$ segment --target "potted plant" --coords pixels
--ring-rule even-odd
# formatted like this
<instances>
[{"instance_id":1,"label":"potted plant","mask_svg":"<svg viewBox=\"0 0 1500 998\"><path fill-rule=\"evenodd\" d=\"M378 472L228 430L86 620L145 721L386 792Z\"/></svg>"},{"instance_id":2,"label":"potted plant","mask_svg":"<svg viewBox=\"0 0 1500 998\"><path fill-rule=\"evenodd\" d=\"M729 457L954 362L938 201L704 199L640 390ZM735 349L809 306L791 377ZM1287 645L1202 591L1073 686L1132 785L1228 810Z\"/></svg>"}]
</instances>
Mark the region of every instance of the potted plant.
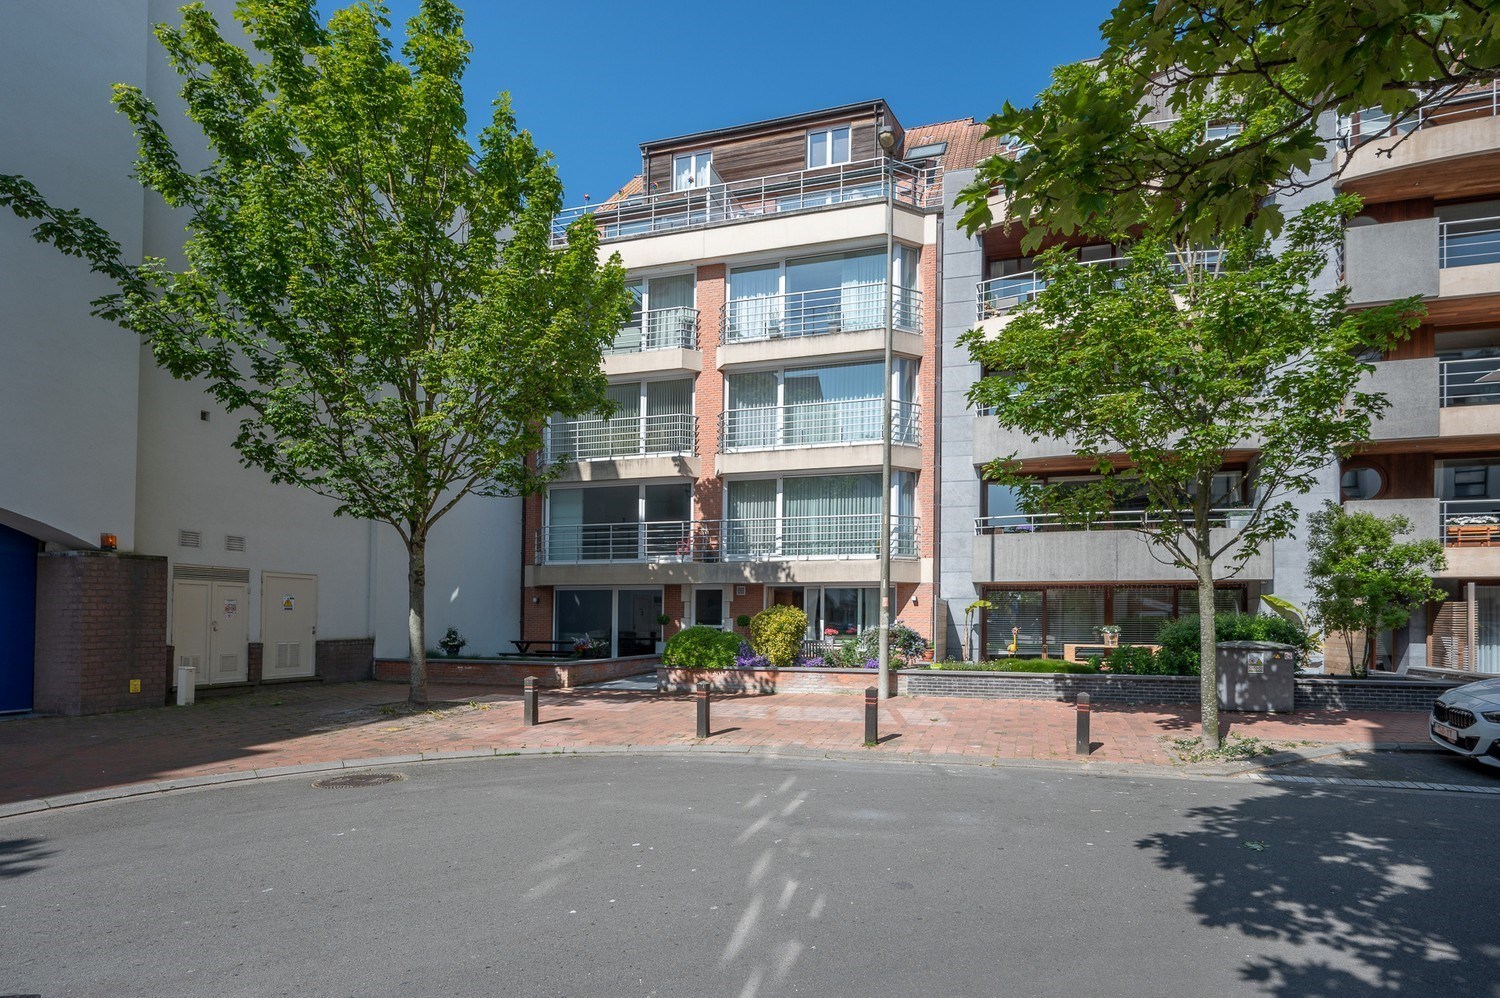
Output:
<instances>
[{"instance_id":1,"label":"potted plant","mask_svg":"<svg viewBox=\"0 0 1500 998\"><path fill-rule=\"evenodd\" d=\"M437 644L448 657L456 657L467 644L467 640L451 625Z\"/></svg>"},{"instance_id":2,"label":"potted plant","mask_svg":"<svg viewBox=\"0 0 1500 998\"><path fill-rule=\"evenodd\" d=\"M656 654L660 655L664 651L664 647L666 636L666 628L670 623L671 619L669 615L662 613L657 616L656 621L660 628L655 644L655 648Z\"/></svg>"},{"instance_id":3,"label":"potted plant","mask_svg":"<svg viewBox=\"0 0 1500 998\"><path fill-rule=\"evenodd\" d=\"M1096 629L1100 636L1105 647L1114 648L1118 646L1120 628L1116 625L1104 625L1097 628Z\"/></svg>"},{"instance_id":4,"label":"potted plant","mask_svg":"<svg viewBox=\"0 0 1500 998\"><path fill-rule=\"evenodd\" d=\"M573 644L573 650L576 658L589 658L594 656L594 645L591 637L585 633L575 638Z\"/></svg>"},{"instance_id":5,"label":"potted plant","mask_svg":"<svg viewBox=\"0 0 1500 998\"><path fill-rule=\"evenodd\" d=\"M736 624L739 628L748 629L751 621L750 615L746 614L741 614L736 619Z\"/></svg>"}]
</instances>

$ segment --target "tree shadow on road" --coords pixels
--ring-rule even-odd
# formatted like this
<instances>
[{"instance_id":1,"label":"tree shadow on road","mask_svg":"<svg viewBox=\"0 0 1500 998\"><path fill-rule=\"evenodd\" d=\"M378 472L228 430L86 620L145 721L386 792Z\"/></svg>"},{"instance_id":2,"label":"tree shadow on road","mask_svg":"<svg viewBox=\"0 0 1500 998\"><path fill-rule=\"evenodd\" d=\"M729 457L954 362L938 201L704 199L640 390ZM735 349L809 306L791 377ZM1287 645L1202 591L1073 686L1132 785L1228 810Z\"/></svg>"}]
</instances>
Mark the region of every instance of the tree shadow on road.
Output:
<instances>
[{"instance_id":1,"label":"tree shadow on road","mask_svg":"<svg viewBox=\"0 0 1500 998\"><path fill-rule=\"evenodd\" d=\"M0 839L0 879L14 878L42 869L45 865L42 861L53 855L55 850L46 848L43 839L34 837Z\"/></svg>"},{"instance_id":2,"label":"tree shadow on road","mask_svg":"<svg viewBox=\"0 0 1500 998\"><path fill-rule=\"evenodd\" d=\"M1307 996L1418 994L1491 995L1500 976L1500 945L1494 942L1488 833L1500 816L1500 801L1475 796L1426 794L1416 803L1410 794L1348 789L1300 790L1289 792L1270 791L1227 806L1206 806L1189 811L1190 831L1159 833L1138 841L1138 847L1156 853L1160 867L1184 874L1196 883L1190 906L1204 926L1235 930L1264 943L1238 968L1242 979L1268 994L1300 998Z\"/></svg>"}]
</instances>

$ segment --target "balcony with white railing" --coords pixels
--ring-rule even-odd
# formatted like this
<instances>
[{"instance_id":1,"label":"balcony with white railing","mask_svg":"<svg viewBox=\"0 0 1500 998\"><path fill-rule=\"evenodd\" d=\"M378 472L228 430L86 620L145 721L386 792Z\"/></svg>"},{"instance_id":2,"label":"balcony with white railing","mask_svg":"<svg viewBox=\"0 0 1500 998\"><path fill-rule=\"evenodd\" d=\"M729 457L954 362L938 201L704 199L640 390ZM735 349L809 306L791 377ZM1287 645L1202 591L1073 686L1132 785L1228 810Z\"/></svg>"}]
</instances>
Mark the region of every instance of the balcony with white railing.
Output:
<instances>
[{"instance_id":1,"label":"balcony with white railing","mask_svg":"<svg viewBox=\"0 0 1500 998\"><path fill-rule=\"evenodd\" d=\"M1457 92L1432 96L1411 110L1396 116L1374 107L1340 119L1340 140L1345 150L1339 185L1381 200L1411 197L1408 177L1422 169L1421 194L1442 199L1474 196L1494 187L1480 181L1487 171L1491 176L1500 160L1500 81L1492 80ZM1438 164L1452 164L1454 168L1434 171L1430 168Z\"/></svg>"},{"instance_id":2,"label":"balcony with white railing","mask_svg":"<svg viewBox=\"0 0 1500 998\"><path fill-rule=\"evenodd\" d=\"M872 559L878 556L880 514L835 515L589 524L549 524L538 533L537 564L550 565L704 563ZM892 516L891 541L893 558L916 559L918 551L915 517Z\"/></svg>"},{"instance_id":3,"label":"balcony with white railing","mask_svg":"<svg viewBox=\"0 0 1500 998\"><path fill-rule=\"evenodd\" d=\"M1441 221L1438 226L1438 296L1443 299L1457 299L1500 294L1500 215L1478 218ZM1496 182L1500 187L1500 178Z\"/></svg>"},{"instance_id":4,"label":"balcony with white railing","mask_svg":"<svg viewBox=\"0 0 1500 998\"><path fill-rule=\"evenodd\" d=\"M698 309L690 307L671 307L644 312L622 328L611 345L603 350L606 355L641 353L674 349L698 350Z\"/></svg>"},{"instance_id":5,"label":"balcony with white railing","mask_svg":"<svg viewBox=\"0 0 1500 998\"><path fill-rule=\"evenodd\" d=\"M921 210L940 201L941 192L933 173L894 161L877 159L842 165L739 180L713 182L686 190L650 193L595 205L583 205L566 209L553 220L552 244L565 244L567 227L580 218L591 217L605 242L760 220L854 204L882 202L888 195L898 204Z\"/></svg>"},{"instance_id":6,"label":"balcony with white railing","mask_svg":"<svg viewBox=\"0 0 1500 998\"><path fill-rule=\"evenodd\" d=\"M1143 511L1119 509L1100 516L1086 526L1066 523L1056 516L1040 514L976 518L971 567L974 583L1049 583L1191 581L1194 573L1173 565L1164 550L1153 544L1142 530L1152 522ZM1211 511L1210 526L1216 545L1229 541L1231 532L1244 525L1251 513L1244 508L1225 508ZM1271 579L1271 544L1266 544L1246 561L1236 577L1247 580Z\"/></svg>"},{"instance_id":7,"label":"balcony with white railing","mask_svg":"<svg viewBox=\"0 0 1500 998\"><path fill-rule=\"evenodd\" d=\"M564 460L576 462L605 461L625 458L691 455L695 453L696 416L688 413L668 413L662 414L617 416L613 418L559 421L549 425L545 434L544 458L549 464Z\"/></svg>"},{"instance_id":8,"label":"balcony with white railing","mask_svg":"<svg viewBox=\"0 0 1500 998\"><path fill-rule=\"evenodd\" d=\"M1030 271L990 279L977 283L978 320L982 321L1005 315L1020 305L1033 300L1048 286L1049 281L1037 272ZM1172 269L1186 280L1190 273L1218 274L1224 255L1219 249L1170 254ZM1120 269L1128 265L1130 259L1127 255L1098 260L1085 261L1083 265L1110 269Z\"/></svg>"},{"instance_id":9,"label":"balcony with white railing","mask_svg":"<svg viewBox=\"0 0 1500 998\"><path fill-rule=\"evenodd\" d=\"M883 399L878 397L732 409L720 414L720 450L725 453L784 448L835 446L883 442ZM920 441L920 405L910 402L892 402L892 441L898 445L918 445Z\"/></svg>"},{"instance_id":10,"label":"balcony with white railing","mask_svg":"<svg viewBox=\"0 0 1500 998\"><path fill-rule=\"evenodd\" d=\"M885 327L887 286L882 280L838 287L730 300L722 308L724 340L730 344L881 330ZM915 289L896 287L891 290L893 329L912 333L921 333L922 295Z\"/></svg>"},{"instance_id":11,"label":"balcony with white railing","mask_svg":"<svg viewBox=\"0 0 1500 998\"><path fill-rule=\"evenodd\" d=\"M1468 120L1500 117L1500 80L1493 81L1420 103L1414 110L1398 116L1374 106L1339 118L1339 138L1346 147L1353 148L1372 140L1397 137L1433 127Z\"/></svg>"}]
</instances>

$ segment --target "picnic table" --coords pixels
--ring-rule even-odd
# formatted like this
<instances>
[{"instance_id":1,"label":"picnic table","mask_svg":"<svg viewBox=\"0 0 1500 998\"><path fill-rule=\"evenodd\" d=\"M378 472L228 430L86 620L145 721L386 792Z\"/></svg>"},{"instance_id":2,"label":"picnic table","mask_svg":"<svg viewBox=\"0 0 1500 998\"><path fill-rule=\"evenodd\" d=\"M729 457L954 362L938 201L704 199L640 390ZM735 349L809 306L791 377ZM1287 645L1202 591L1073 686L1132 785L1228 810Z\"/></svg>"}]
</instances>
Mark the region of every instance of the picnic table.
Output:
<instances>
[{"instance_id":1,"label":"picnic table","mask_svg":"<svg viewBox=\"0 0 1500 998\"><path fill-rule=\"evenodd\" d=\"M575 642L571 640L537 639L513 639L512 643L520 655L531 654L533 648L536 648L535 654L548 657L572 657L575 652Z\"/></svg>"}]
</instances>

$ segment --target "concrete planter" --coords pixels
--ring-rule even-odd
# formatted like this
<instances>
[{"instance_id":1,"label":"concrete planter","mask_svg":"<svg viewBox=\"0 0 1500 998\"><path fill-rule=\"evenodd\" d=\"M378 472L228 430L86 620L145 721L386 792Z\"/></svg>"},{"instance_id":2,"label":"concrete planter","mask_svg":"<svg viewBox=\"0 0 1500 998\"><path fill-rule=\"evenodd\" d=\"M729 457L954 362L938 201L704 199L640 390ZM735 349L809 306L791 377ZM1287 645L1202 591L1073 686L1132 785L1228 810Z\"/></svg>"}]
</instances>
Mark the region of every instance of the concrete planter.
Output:
<instances>
[{"instance_id":1,"label":"concrete planter","mask_svg":"<svg viewBox=\"0 0 1500 998\"><path fill-rule=\"evenodd\" d=\"M721 669L694 669L658 667L657 672L657 688L664 692L688 692L694 690L698 682L708 682L713 693L742 693L811 692L861 694L866 688L878 685L878 673L873 670L830 668L750 669L733 668ZM897 687L897 672L893 669L890 673L890 690L894 693Z\"/></svg>"}]
</instances>

